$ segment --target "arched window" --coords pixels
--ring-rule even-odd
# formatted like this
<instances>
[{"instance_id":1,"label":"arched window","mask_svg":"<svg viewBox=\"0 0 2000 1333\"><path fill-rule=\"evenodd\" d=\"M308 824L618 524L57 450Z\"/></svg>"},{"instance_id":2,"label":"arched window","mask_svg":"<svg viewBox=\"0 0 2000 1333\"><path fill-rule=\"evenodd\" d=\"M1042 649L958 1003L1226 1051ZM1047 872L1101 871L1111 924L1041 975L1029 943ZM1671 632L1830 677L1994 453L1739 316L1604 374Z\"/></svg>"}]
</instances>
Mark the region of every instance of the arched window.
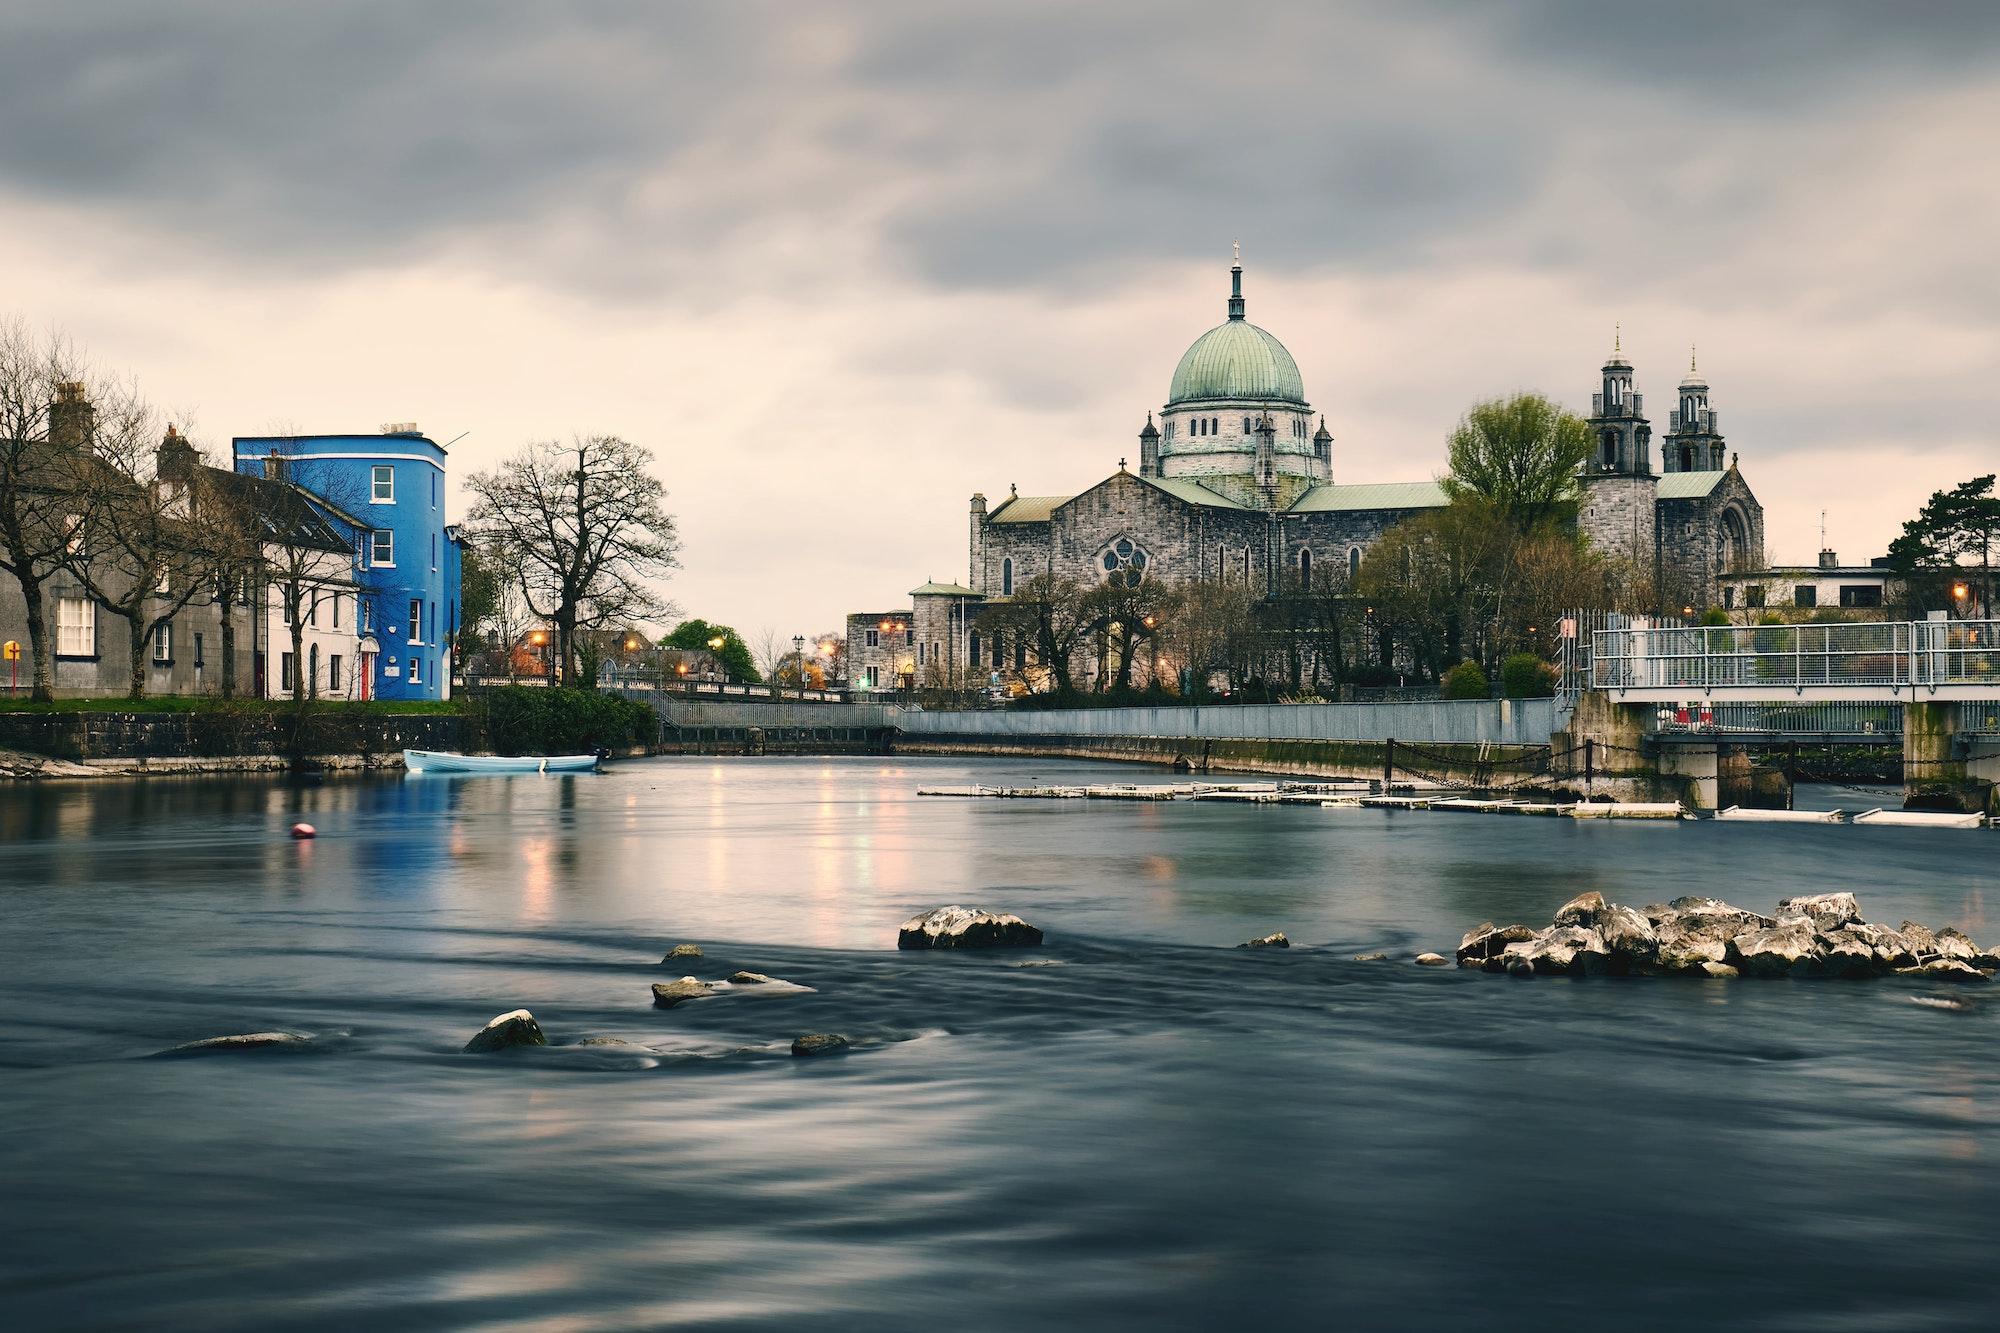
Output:
<instances>
[{"instance_id":1,"label":"arched window","mask_svg":"<svg viewBox=\"0 0 2000 1333\"><path fill-rule=\"evenodd\" d=\"M1694 453L1692 446L1683 445L1680 450L1680 471L1694 471L1694 465L1693 461Z\"/></svg>"},{"instance_id":2,"label":"arched window","mask_svg":"<svg viewBox=\"0 0 2000 1333\"><path fill-rule=\"evenodd\" d=\"M1362 561L1362 549L1357 545L1350 547L1347 554L1348 568L1348 573L1350 580L1358 579Z\"/></svg>"},{"instance_id":3,"label":"arched window","mask_svg":"<svg viewBox=\"0 0 2000 1333\"><path fill-rule=\"evenodd\" d=\"M1219 418L1209 418L1209 430L1211 435L1219 433Z\"/></svg>"},{"instance_id":4,"label":"arched window","mask_svg":"<svg viewBox=\"0 0 2000 1333\"><path fill-rule=\"evenodd\" d=\"M1302 588L1310 588L1312 575L1312 551L1308 548L1303 548L1299 554L1299 568L1300 584Z\"/></svg>"},{"instance_id":5,"label":"arched window","mask_svg":"<svg viewBox=\"0 0 2000 1333\"><path fill-rule=\"evenodd\" d=\"M1252 429L1252 423L1250 417L1243 417L1243 431L1246 435L1250 433Z\"/></svg>"},{"instance_id":6,"label":"arched window","mask_svg":"<svg viewBox=\"0 0 2000 1333\"><path fill-rule=\"evenodd\" d=\"M1618 461L1618 436L1616 430L1606 430L1603 435L1601 461L1604 468L1615 468Z\"/></svg>"},{"instance_id":7,"label":"arched window","mask_svg":"<svg viewBox=\"0 0 2000 1333\"><path fill-rule=\"evenodd\" d=\"M1241 571L1243 580L1247 584L1251 577L1251 550L1247 545L1242 549L1241 560Z\"/></svg>"},{"instance_id":8,"label":"arched window","mask_svg":"<svg viewBox=\"0 0 2000 1333\"><path fill-rule=\"evenodd\" d=\"M979 632L974 630L969 632L968 640L967 659L970 664L976 666L981 658L980 650L981 644Z\"/></svg>"},{"instance_id":9,"label":"arched window","mask_svg":"<svg viewBox=\"0 0 2000 1333\"><path fill-rule=\"evenodd\" d=\"M1013 560L1009 557L1003 559L1001 571L1002 596L1009 596L1013 595L1014 579Z\"/></svg>"}]
</instances>

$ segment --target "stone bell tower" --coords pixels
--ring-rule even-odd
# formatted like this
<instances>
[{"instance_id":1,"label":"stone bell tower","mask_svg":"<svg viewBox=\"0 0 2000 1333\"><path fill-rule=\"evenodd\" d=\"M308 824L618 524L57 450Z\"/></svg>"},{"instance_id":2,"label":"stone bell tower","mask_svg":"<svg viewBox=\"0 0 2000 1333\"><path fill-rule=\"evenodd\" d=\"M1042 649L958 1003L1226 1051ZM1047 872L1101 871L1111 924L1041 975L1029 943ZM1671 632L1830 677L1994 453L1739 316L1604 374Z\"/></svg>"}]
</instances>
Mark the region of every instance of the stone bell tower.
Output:
<instances>
[{"instance_id":1,"label":"stone bell tower","mask_svg":"<svg viewBox=\"0 0 2000 1333\"><path fill-rule=\"evenodd\" d=\"M1663 471L1668 472L1724 471L1726 465L1725 443L1720 433L1717 415L1709 406L1709 387L1697 368L1692 347L1689 370L1678 388L1679 407L1670 415L1670 428L1663 440Z\"/></svg>"},{"instance_id":2,"label":"stone bell tower","mask_svg":"<svg viewBox=\"0 0 2000 1333\"><path fill-rule=\"evenodd\" d=\"M1622 330L1614 339L1614 352L1601 368L1600 391L1592 395L1592 415L1588 420L1593 440L1593 452L1581 475L1582 491L1579 526L1599 550L1628 561L1645 572L1657 573L1657 479L1650 462L1650 426L1643 412L1643 397L1634 391L1633 367L1622 355Z\"/></svg>"}]
</instances>

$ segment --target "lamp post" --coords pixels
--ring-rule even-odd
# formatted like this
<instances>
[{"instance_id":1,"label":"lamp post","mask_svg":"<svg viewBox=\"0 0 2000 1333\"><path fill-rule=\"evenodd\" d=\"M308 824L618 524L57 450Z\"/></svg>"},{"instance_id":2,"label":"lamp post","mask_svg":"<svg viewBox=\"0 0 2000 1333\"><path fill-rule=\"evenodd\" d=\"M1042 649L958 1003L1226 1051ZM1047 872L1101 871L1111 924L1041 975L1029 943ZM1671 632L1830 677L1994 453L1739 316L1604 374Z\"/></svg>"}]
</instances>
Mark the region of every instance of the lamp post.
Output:
<instances>
[{"instance_id":1,"label":"lamp post","mask_svg":"<svg viewBox=\"0 0 2000 1333\"><path fill-rule=\"evenodd\" d=\"M546 631L537 629L530 634L530 641L541 660L546 687L554 688L553 664L547 649L549 637Z\"/></svg>"},{"instance_id":2,"label":"lamp post","mask_svg":"<svg viewBox=\"0 0 2000 1333\"><path fill-rule=\"evenodd\" d=\"M720 654L726 641L723 635L714 635L706 642L714 658L715 663L722 678L721 685L726 686L728 682L728 673Z\"/></svg>"},{"instance_id":3,"label":"lamp post","mask_svg":"<svg viewBox=\"0 0 2000 1333\"><path fill-rule=\"evenodd\" d=\"M796 633L793 637L794 648L793 661L799 698L804 699L805 687L803 645L805 636Z\"/></svg>"}]
</instances>

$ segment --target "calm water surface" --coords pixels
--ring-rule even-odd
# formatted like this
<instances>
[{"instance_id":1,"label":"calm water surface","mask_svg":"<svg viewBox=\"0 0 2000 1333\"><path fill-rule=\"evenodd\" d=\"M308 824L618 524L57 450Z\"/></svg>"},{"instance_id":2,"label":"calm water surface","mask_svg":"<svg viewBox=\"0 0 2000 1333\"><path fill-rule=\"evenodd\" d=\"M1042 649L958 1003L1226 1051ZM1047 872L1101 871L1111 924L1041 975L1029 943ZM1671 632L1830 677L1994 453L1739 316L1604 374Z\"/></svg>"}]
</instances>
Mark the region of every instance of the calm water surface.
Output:
<instances>
[{"instance_id":1,"label":"calm water surface","mask_svg":"<svg viewBox=\"0 0 2000 1333\"><path fill-rule=\"evenodd\" d=\"M2000 1002L1944 1012L1901 983L1530 981L1349 960L1358 951L1448 950L1481 918L1540 920L1589 887L1635 905L1697 891L1765 909L1789 892L1854 889L1871 919L1957 923L1984 944L2000 936L2000 837L1870 828L1628 824L1225 805L919 800L918 784L1135 774L1078 765L776 759L647 761L596 778L422 778L290 790L256 783L101 784L0 790L0 1328L384 1329L1237 1327L1870 1329L1992 1327L2000 1248ZM1037 954L898 955L893 930L912 911L959 900L1019 911L1050 932ZM649 1007L665 948L698 941L704 978L747 967L815 987L815 993ZM148 1053L198 1037L275 1028L346 1036L324 1055L151 1060ZM489 1058L457 1053L486 1018L528 1006L558 1046ZM852 1035L846 1058L792 1061L789 1039L808 1030ZM1308 948L1251 954L1228 946L1277 928ZM303 816L322 836L293 844L284 828ZM1880 804L1856 792L1825 792L1821 804Z\"/></svg>"}]
</instances>

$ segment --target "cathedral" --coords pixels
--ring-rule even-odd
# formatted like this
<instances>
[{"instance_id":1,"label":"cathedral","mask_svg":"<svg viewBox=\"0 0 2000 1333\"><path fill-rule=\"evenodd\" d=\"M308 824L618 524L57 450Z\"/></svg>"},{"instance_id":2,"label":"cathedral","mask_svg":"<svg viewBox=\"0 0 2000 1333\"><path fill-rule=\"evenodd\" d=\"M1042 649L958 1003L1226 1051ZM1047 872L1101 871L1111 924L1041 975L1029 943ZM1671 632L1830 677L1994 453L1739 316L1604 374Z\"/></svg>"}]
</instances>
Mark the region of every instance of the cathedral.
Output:
<instances>
[{"instance_id":1,"label":"cathedral","mask_svg":"<svg viewBox=\"0 0 2000 1333\"><path fill-rule=\"evenodd\" d=\"M1121 458L1117 472L1077 495L1007 495L991 505L983 493L971 496L966 583L926 583L912 591L910 607L848 616L849 674L856 687L888 689L929 681L960 682L1018 666L1019 647L979 642L977 610L1039 574L1062 573L1095 579L1240 579L1268 598L1312 580L1316 569L1354 575L1371 545L1397 523L1449 503L1437 480L1357 484L1336 481L1334 438L1307 398L1296 360L1275 336L1247 320L1240 262L1233 266L1225 320L1193 341L1174 370L1165 403L1139 433L1137 469ZM1631 368L1616 343L1592 399L1593 455L1582 474L1579 523L1598 548L1652 566L1657 586L1698 608L1716 603L1719 576L1763 563L1763 511L1725 447L1706 383L1691 363L1661 443L1662 470L1654 471L1652 433Z\"/></svg>"}]
</instances>

